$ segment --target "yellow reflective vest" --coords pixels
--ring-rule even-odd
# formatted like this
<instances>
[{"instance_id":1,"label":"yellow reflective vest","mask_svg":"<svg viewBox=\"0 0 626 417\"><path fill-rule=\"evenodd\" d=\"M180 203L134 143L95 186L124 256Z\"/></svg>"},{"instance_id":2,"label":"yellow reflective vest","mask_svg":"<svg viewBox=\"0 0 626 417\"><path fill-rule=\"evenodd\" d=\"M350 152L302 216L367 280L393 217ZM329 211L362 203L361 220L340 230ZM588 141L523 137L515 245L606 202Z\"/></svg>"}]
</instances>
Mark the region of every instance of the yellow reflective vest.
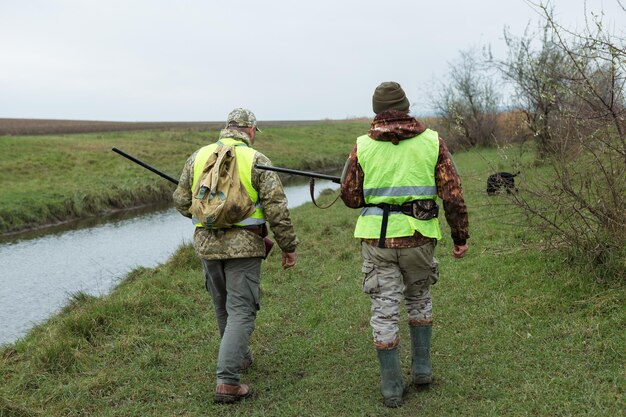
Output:
<instances>
[{"instance_id":1,"label":"yellow reflective vest","mask_svg":"<svg viewBox=\"0 0 626 417\"><path fill-rule=\"evenodd\" d=\"M428 129L415 137L401 141L396 145L386 141L376 141L365 135L357 138L357 155L358 161L364 172L363 190L365 203L373 205L383 203L398 205L415 200L436 199L437 195L435 172L439 151L439 141L437 132ZM402 213L391 211L389 215L386 234L387 238L412 236L416 230L425 237L441 239L441 234L438 219L420 220ZM357 222L354 234L355 238L375 239L380 237L383 214L383 210L378 207L364 207L361 212Z\"/></svg>"},{"instance_id":2,"label":"yellow reflective vest","mask_svg":"<svg viewBox=\"0 0 626 417\"><path fill-rule=\"evenodd\" d=\"M252 215L238 223L234 226L243 227L248 226L261 225L265 223L265 216L259 202L258 191L252 186L252 171L254 156L256 152L253 148L248 147L245 142L229 138L223 138L215 143L206 146L198 150L193 167L194 173L191 187L192 193L206 163L209 157L218 146L225 145L234 147L238 170L240 180L244 186L256 208ZM198 220L193 222L198 228L203 226Z\"/></svg>"}]
</instances>

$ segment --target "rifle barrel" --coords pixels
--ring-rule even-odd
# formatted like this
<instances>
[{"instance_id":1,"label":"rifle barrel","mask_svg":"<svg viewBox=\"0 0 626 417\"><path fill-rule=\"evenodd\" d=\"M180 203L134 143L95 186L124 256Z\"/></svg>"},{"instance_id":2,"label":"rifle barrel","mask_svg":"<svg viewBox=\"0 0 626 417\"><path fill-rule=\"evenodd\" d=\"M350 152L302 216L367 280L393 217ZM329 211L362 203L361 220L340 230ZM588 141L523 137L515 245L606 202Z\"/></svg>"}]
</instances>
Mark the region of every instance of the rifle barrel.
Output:
<instances>
[{"instance_id":1,"label":"rifle barrel","mask_svg":"<svg viewBox=\"0 0 626 417\"><path fill-rule=\"evenodd\" d=\"M166 174L146 163L138 159L115 147L111 150L117 153L151 171L177 185L178 185L179 181L172 177Z\"/></svg>"},{"instance_id":2,"label":"rifle barrel","mask_svg":"<svg viewBox=\"0 0 626 417\"><path fill-rule=\"evenodd\" d=\"M315 178L328 180L338 184L342 183L341 182L341 178L337 176L333 176L319 173L304 171L297 170L279 167L262 165L255 164L254 167L260 169L295 175L303 176L311 178Z\"/></svg>"}]
</instances>

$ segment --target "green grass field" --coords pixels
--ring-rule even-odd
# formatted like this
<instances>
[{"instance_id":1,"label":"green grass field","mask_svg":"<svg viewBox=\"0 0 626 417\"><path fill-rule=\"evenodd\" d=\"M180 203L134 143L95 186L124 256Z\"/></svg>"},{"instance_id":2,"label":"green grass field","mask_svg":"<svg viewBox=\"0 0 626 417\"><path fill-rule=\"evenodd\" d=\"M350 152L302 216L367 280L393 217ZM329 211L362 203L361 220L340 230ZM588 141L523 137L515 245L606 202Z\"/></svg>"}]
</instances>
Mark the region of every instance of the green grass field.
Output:
<instances>
[{"instance_id":1,"label":"green grass field","mask_svg":"<svg viewBox=\"0 0 626 417\"><path fill-rule=\"evenodd\" d=\"M433 359L435 382L427 390L408 389L404 407L393 410L384 408L378 390L378 366L371 340L368 297L361 292L360 246L351 235L358 212L337 204L328 210L320 210L309 204L291 211L301 244L298 249L299 263L294 269L282 271L278 250L263 264L262 305L251 342L256 361L241 381L254 387L255 398L230 407L212 404L219 339L210 298L204 289L200 265L190 246L182 247L164 266L133 271L112 294L98 299L77 293L65 311L39 326L14 345L5 346L0 352L0 416L417 416L626 416L626 298L623 285L600 284L556 253L549 252L539 235L523 225L503 196L488 198L483 187L488 174L509 164L502 151L483 149L454 155L463 179L470 215L470 251L464 260L452 259L449 231L442 220L444 236L437 249L442 277L433 289L434 304ZM140 145L127 150L175 172L177 166L158 159L156 149L145 154ZM403 370L407 379L410 365L407 325L402 325L401 346ZM273 158L276 164L298 165L296 155ZM281 148L268 142L268 155ZM102 152L115 142L111 137Z\"/></svg>"},{"instance_id":2,"label":"green grass field","mask_svg":"<svg viewBox=\"0 0 626 417\"><path fill-rule=\"evenodd\" d=\"M165 130L90 133L38 136L0 136L0 202L0 234L38 227L63 221L100 215L109 211L171 200L171 186L169 182L111 151L111 147L117 147L177 179L188 156L200 147L217 140L219 131ZM258 137L254 147L271 157L274 165L305 169L341 168L357 137L367 130L367 122L329 122L296 127L266 127Z\"/></svg>"}]
</instances>

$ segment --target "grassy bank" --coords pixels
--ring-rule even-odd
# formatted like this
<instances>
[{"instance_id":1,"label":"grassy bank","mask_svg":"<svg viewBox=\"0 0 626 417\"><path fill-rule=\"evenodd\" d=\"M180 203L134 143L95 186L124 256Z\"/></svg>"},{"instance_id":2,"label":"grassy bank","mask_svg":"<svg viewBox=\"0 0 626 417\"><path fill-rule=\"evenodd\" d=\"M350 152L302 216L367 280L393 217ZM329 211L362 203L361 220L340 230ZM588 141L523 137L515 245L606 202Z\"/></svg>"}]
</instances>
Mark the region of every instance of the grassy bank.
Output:
<instances>
[{"instance_id":1,"label":"grassy bank","mask_svg":"<svg viewBox=\"0 0 626 417\"><path fill-rule=\"evenodd\" d=\"M115 146L177 178L187 157L198 148L217 139L218 131L179 130L119 132L40 136L0 136L0 143L0 207L0 233L12 232L67 220L97 215L108 211L171 200L172 184L112 152L111 148ZM342 166L357 136L367 130L367 122L326 122L296 127L268 127L259 135L255 148L271 156L274 164L295 168L314 169Z\"/></svg>"},{"instance_id":2,"label":"grassy bank","mask_svg":"<svg viewBox=\"0 0 626 417\"><path fill-rule=\"evenodd\" d=\"M0 416L173 416L240 416L413 416L417 415L526 416L624 416L626 299L622 286L600 285L543 249L542 242L507 212L503 197L487 198L484 191L484 178L502 161L496 151L475 151L454 157L463 177L471 215L470 253L464 260L453 260L447 227L436 252L441 266L441 279L433 289L435 318L433 345L434 384L426 391L409 390L404 407L395 411L383 408L378 391L378 364L370 343L369 300L361 293L360 252L351 232L358 212L337 204L327 211L309 205L293 210L293 218L301 241L298 267L283 272L277 250L263 265L262 306L251 343L257 361L242 379L257 392L255 399L229 408L212 404L216 358L219 340L210 300L203 287L200 265L190 247L182 247L168 263L157 268L135 270L113 293L100 299L78 294L64 312L0 352ZM402 365L408 379L408 328L402 325Z\"/></svg>"}]
</instances>

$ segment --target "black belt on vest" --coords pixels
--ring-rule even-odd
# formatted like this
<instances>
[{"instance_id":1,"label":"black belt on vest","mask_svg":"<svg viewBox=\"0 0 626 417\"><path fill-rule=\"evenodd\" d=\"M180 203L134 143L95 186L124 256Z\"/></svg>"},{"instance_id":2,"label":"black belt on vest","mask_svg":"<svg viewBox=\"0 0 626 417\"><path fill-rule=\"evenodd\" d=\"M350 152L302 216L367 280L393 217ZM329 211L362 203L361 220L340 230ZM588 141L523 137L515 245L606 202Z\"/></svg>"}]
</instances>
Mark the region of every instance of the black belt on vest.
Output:
<instances>
[{"instance_id":1,"label":"black belt on vest","mask_svg":"<svg viewBox=\"0 0 626 417\"><path fill-rule=\"evenodd\" d=\"M429 220L438 217L438 206L435 201L430 199L428 200L416 200L402 204L402 205L383 203L373 204L365 204L364 207L377 207L383 209L383 215L379 240L378 245L379 248L384 248L385 244L389 213L392 212L398 212L415 218L419 220ZM427 208L423 206L426 205L431 206Z\"/></svg>"}]
</instances>

